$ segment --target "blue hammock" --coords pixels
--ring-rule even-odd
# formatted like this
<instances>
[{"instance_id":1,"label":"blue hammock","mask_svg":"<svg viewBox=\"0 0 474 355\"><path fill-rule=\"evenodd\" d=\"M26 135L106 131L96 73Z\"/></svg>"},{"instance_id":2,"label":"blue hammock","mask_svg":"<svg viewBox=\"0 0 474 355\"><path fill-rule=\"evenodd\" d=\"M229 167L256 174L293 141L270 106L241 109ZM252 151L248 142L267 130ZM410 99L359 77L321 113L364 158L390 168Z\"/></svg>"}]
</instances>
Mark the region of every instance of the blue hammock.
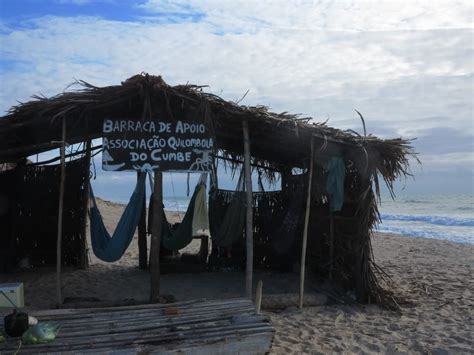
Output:
<instances>
[{"instance_id":1,"label":"blue hammock","mask_svg":"<svg viewBox=\"0 0 474 355\"><path fill-rule=\"evenodd\" d=\"M107 262L113 262L118 260L122 257L132 240L141 215L143 203L145 196L145 185L146 173L141 173L138 179L137 184L131 197L124 211L112 236L109 235L104 224L95 199L91 186L89 188L92 205L89 209L90 224L90 228L92 247L95 255L100 259Z\"/></svg>"}]
</instances>

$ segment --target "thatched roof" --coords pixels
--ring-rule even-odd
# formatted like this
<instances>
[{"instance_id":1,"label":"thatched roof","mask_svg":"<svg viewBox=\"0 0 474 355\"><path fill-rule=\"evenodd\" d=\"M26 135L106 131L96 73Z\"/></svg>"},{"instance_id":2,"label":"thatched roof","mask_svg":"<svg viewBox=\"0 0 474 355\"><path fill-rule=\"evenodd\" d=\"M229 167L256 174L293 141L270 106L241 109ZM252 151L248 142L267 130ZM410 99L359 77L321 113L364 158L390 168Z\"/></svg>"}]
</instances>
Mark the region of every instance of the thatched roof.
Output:
<instances>
[{"instance_id":1,"label":"thatched roof","mask_svg":"<svg viewBox=\"0 0 474 355\"><path fill-rule=\"evenodd\" d=\"M243 106L203 91L204 86L190 85L169 86L158 76L144 74L131 77L120 85L104 87L97 87L82 81L76 82L77 90L67 91L51 98L35 96L33 100L11 108L7 115L0 119L0 163L31 155L57 147L61 138L61 122L64 117L67 123L67 141L71 144L102 136L102 119L109 117L123 117L139 119L145 115L159 115L165 113L171 115L202 117L213 131L217 149L226 156L238 159L243 154L242 133L242 120L247 120L249 125L252 157L255 163L277 169L281 167L304 167L309 155L311 136L315 137L319 156L342 155L360 164L359 172L364 170L370 175L381 174L390 187L395 179L407 173L409 155L414 154L409 141L401 138L383 140L371 135L362 136L352 131L334 129L323 123L312 123L310 117L302 118L297 115L271 112L265 106Z\"/></svg>"}]
</instances>

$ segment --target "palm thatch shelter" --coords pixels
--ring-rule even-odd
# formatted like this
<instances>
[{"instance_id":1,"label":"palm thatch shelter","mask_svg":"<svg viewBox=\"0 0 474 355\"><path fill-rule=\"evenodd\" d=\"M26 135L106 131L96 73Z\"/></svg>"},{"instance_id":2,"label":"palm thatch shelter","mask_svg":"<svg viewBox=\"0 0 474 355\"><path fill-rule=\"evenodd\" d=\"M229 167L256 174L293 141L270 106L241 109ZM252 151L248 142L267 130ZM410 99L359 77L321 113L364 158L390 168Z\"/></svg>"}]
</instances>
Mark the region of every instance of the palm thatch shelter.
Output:
<instances>
[{"instance_id":1,"label":"palm thatch shelter","mask_svg":"<svg viewBox=\"0 0 474 355\"><path fill-rule=\"evenodd\" d=\"M247 122L250 142L251 165L270 182L281 176L282 193L293 195L291 188L295 170L300 171L299 178L307 188L310 165L314 164L314 175L311 181L310 209L307 252L311 272L353 291L361 302L387 303L387 293L380 286L378 280L380 273L373 260L371 249L372 230L380 220L377 205L382 177L392 195L395 181L409 174L409 156L416 156L409 141L401 138L383 139L370 135L332 128L323 123L314 123L310 117L271 112L264 106L243 106L204 91L204 87L190 84L173 86L166 84L161 77L144 74L133 76L117 86L97 87L80 80L78 90L65 92L50 98L36 96L33 100L11 108L7 115L0 119L0 163L20 162L29 156L60 147L62 143L63 123L67 126L66 139L68 144L84 143L85 149L75 153L82 156L91 147L85 143L103 136L103 119L119 116L139 120L147 115L159 119L160 115L168 115L171 119L201 116L214 138L215 157L227 161L235 170L244 162L243 121ZM336 212L331 212L326 184L328 160L335 156L343 158L345 168L343 208ZM269 256L268 247L270 235L266 234L255 239L254 266L272 268L275 264L267 260L287 257ZM287 250L299 260L302 240L300 235ZM254 214L254 229L263 228L264 210ZM87 179L89 175L89 163L87 160L83 176ZM84 184L80 181L77 188L84 189ZM302 231L303 217L299 222ZM305 196L301 200L304 206Z\"/></svg>"}]
</instances>

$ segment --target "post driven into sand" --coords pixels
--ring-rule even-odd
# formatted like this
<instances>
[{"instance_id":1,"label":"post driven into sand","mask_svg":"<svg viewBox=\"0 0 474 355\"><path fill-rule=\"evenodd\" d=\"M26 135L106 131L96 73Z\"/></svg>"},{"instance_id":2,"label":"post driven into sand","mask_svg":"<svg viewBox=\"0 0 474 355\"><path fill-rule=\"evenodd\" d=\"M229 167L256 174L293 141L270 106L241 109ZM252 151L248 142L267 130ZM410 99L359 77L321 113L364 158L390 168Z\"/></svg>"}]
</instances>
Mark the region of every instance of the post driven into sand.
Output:
<instances>
[{"instance_id":1,"label":"post driven into sand","mask_svg":"<svg viewBox=\"0 0 474 355\"><path fill-rule=\"evenodd\" d=\"M252 299L252 289L253 267L253 225L252 192L251 169L251 164L250 141L249 134L248 123L245 119L242 123L244 142L244 165L245 173L246 195L246 205L247 203L246 212L246 294L248 298Z\"/></svg>"},{"instance_id":2,"label":"post driven into sand","mask_svg":"<svg viewBox=\"0 0 474 355\"><path fill-rule=\"evenodd\" d=\"M67 118L63 117L62 122L62 140L60 149L61 161L61 171L59 193L58 221L57 236L56 261L56 288L57 304L58 308L62 303L61 284L61 269L62 237L63 214L64 204L64 195L66 174L65 159L66 131L66 119Z\"/></svg>"},{"instance_id":3,"label":"post driven into sand","mask_svg":"<svg viewBox=\"0 0 474 355\"><path fill-rule=\"evenodd\" d=\"M150 303L159 303L160 291L160 251L162 222L163 215L160 211L162 210L163 206L162 181L162 173L155 171L154 176L153 207L153 211L155 211L152 222L152 230L150 252L150 270L151 274L150 281L151 279L150 292Z\"/></svg>"},{"instance_id":4,"label":"post driven into sand","mask_svg":"<svg viewBox=\"0 0 474 355\"><path fill-rule=\"evenodd\" d=\"M305 279L305 264L307 244L308 227L310 214L311 204L312 179L313 175L313 169L314 165L313 161L314 157L314 137L311 137L311 151L309 169L308 185L305 215L304 227L303 231L302 250L301 258L300 279L299 304L299 308L302 309L303 307L304 283Z\"/></svg>"},{"instance_id":5,"label":"post driven into sand","mask_svg":"<svg viewBox=\"0 0 474 355\"><path fill-rule=\"evenodd\" d=\"M84 182L84 190L83 194L84 206L84 220L82 234L83 238L81 248L82 248L81 255L80 267L85 270L89 267L89 262L87 252L87 242L86 238L87 230L87 225L88 211L90 188L90 172L89 174L90 167L92 148L92 144L91 139L87 139L85 143L85 156L86 174L86 179Z\"/></svg>"},{"instance_id":6,"label":"post driven into sand","mask_svg":"<svg viewBox=\"0 0 474 355\"><path fill-rule=\"evenodd\" d=\"M146 222L146 193L142 202L142 210L138 226L138 239L139 261L139 269L144 270L148 269L147 247ZM140 173L137 171L137 180L139 177Z\"/></svg>"}]
</instances>

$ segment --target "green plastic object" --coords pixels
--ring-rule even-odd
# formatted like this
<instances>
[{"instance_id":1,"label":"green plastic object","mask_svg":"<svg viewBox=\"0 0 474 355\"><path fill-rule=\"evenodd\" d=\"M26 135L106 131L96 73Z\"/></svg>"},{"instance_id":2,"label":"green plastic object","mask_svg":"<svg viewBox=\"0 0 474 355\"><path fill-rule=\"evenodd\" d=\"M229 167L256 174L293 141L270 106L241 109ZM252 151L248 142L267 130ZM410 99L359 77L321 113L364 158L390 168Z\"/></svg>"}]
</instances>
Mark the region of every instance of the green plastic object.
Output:
<instances>
[{"instance_id":1,"label":"green plastic object","mask_svg":"<svg viewBox=\"0 0 474 355\"><path fill-rule=\"evenodd\" d=\"M48 343L54 341L59 331L60 327L59 323L53 322L43 322L45 323L40 323L31 327L23 334L22 338L23 344L41 344Z\"/></svg>"}]
</instances>

